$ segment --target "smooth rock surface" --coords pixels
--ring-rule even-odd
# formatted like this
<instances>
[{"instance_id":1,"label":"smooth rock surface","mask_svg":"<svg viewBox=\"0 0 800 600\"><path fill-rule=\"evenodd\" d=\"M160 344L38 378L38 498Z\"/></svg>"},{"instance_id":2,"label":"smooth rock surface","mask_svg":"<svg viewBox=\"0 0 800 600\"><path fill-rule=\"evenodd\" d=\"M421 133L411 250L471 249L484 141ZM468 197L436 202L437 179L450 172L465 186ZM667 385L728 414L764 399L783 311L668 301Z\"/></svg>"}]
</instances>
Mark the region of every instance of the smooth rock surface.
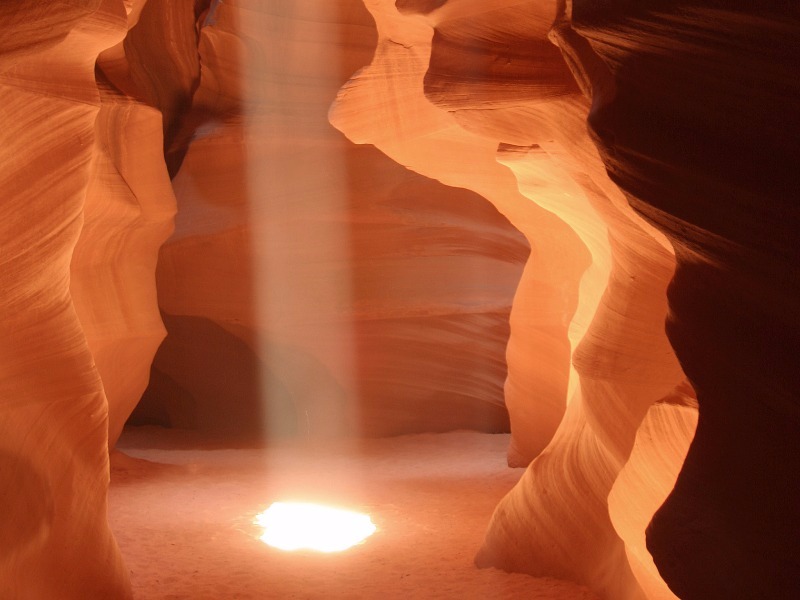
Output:
<instances>
[{"instance_id":1,"label":"smooth rock surface","mask_svg":"<svg viewBox=\"0 0 800 600\"><path fill-rule=\"evenodd\" d=\"M376 37L369 15L359 1L325 4L307 1L288 4L253 2L214 5L201 24L199 41L200 81L184 126L194 128L177 135L192 140L174 182L179 207L175 233L162 250L158 273L159 302L171 334L154 362L154 377L138 422L189 423L204 430L224 430L233 434L330 436L344 433L373 436L467 428L497 432L509 429L502 391L510 305L528 249L524 239L481 197L465 190L449 188L401 167L373 148L353 145L327 123L328 108L341 84L371 55Z\"/></svg>"},{"instance_id":2,"label":"smooth rock surface","mask_svg":"<svg viewBox=\"0 0 800 600\"><path fill-rule=\"evenodd\" d=\"M485 536L469 530L476 564L519 572L505 581L524 587L523 574L569 580L608 600L674 600L792 598L800 595L800 513L797 358L800 354L800 213L798 207L800 12L786 1L468 0L72 0L54 3L8 0L0 4L0 504L0 596L23 600L130 599L129 575L106 523L109 457L127 419L204 430L210 440L377 436L453 430L511 431L507 463L528 468L497 506ZM498 571L482 571L475 581L497 581ZM233 579L219 588L235 595Z\"/></svg>"},{"instance_id":3,"label":"smooth rock surface","mask_svg":"<svg viewBox=\"0 0 800 600\"><path fill-rule=\"evenodd\" d=\"M536 457L525 476L499 505L476 563L539 575L548 574L581 582L607 598L655 598L665 587L653 564L636 562L636 575L627 554L636 553L642 542L609 518L608 497L633 448L635 435L650 406L674 394L685 378L668 344L663 325L667 309L665 291L674 267L674 256L665 238L634 213L617 187L610 181L585 125L592 90L583 71L574 76L558 49L548 39L557 6L538 3L449 3L423 19L398 12L391 2L371 2L369 6L386 41L379 44L374 60L344 87L331 114L333 122L355 140L374 143L402 164L481 191L479 172L497 173L484 194L528 237L533 250L515 299L508 352L509 376L505 391L512 423L511 464L526 464ZM544 297L525 303L526 282L544 279L549 289L571 294L559 312L549 312ZM625 507L647 524L659 504L634 501L639 496L656 492L630 484ZM641 469L680 465L681 452L664 458L657 452L637 454L634 464ZM659 428L654 435L685 449L692 435L691 428ZM458 148L458 160L431 160L436 145ZM500 182L513 173L518 193L502 195ZM417 74L399 93L392 83L402 73ZM526 387L515 386L516 377L530 382ZM397 124L388 133L379 123ZM536 335L542 330L551 332L550 339ZM662 500L670 490L660 486Z\"/></svg>"},{"instance_id":4,"label":"smooth rock surface","mask_svg":"<svg viewBox=\"0 0 800 600\"><path fill-rule=\"evenodd\" d=\"M652 2L646 7L614 2L607 12L586 1L573 3L573 23L607 65L615 93L597 101L589 121L610 174L628 196L632 205L668 237L676 250L677 268L668 291L670 309L667 324L668 337L697 393L700 414L696 433L675 488L648 528L647 545L669 586L682 598L784 598L800 594L800 539L792 533L800 530L800 488L795 483L800 464L797 358L800 354L800 248L797 176L800 87L795 74L800 52L800 15L795 4L780 2L715 2L694 0L677 9L667 2Z\"/></svg>"},{"instance_id":5,"label":"smooth rock surface","mask_svg":"<svg viewBox=\"0 0 800 600\"><path fill-rule=\"evenodd\" d=\"M4 523L0 531L0 587L3 597L11 599L40 599L131 598L128 575L106 520L108 472L108 403L101 378L70 293L70 263L83 230L85 202L94 176L95 126L102 102L93 76L97 55L123 39L128 21L123 2L106 2L74 1L65 6L63 14L54 14L30 2L3 3L0 9L0 166L0 186L4 192L0 210L0 272L3 278L0 292L0 500Z\"/></svg>"}]
</instances>

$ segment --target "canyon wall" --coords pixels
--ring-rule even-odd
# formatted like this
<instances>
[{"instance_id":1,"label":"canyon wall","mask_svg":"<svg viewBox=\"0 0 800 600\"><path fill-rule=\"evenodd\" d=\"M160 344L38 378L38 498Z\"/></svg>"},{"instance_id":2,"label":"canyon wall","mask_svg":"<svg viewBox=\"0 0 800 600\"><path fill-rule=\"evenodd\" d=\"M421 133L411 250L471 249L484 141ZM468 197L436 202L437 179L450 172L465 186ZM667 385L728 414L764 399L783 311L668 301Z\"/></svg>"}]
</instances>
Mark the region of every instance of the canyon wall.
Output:
<instances>
[{"instance_id":1,"label":"canyon wall","mask_svg":"<svg viewBox=\"0 0 800 600\"><path fill-rule=\"evenodd\" d=\"M681 598L779 598L796 596L800 588L800 540L792 532L800 531L800 488L795 484L800 458L797 357L800 349L800 253L798 193L795 171L800 152L798 104L800 85L795 75L800 53L800 12L794 2L684 2L679 9L658 0L641 7L618 1L602 12L593 2L573 2L571 18L578 33L586 39L605 65L614 93L596 97L589 122L612 179L625 191L632 206L668 236L675 249L678 265L669 289L668 337L697 393L700 411L697 432L674 490L648 527L647 545L667 582Z\"/></svg>"},{"instance_id":2,"label":"canyon wall","mask_svg":"<svg viewBox=\"0 0 800 600\"><path fill-rule=\"evenodd\" d=\"M611 180L585 126L593 84L579 71L577 79L551 38L556 3L492 3L449 2L422 18L412 6L396 7L392 1L367 2L382 35L374 59L344 87L331 114L332 122L354 140L373 143L400 163L443 181L477 190L496 205L527 238L533 248L515 299L508 350L509 380L505 391L513 428L509 463L531 465L520 483L498 507L476 563L541 576L555 576L584 583L606 598L672 597L644 548L643 527L669 492L693 432L692 394L663 330L667 310L666 289L676 263L669 242L631 209L622 193ZM609 496L625 464L634 473L652 470L661 481L640 481L634 474L616 486L627 498L623 509L609 509ZM653 410L651 435L636 440L637 428ZM551 292L525 304L525 291L537 285ZM415 74L399 92L394 82L401 74ZM530 383L525 389L513 385L517 377ZM569 38L569 32L562 29L555 34ZM434 159L446 154L454 160Z\"/></svg>"},{"instance_id":3,"label":"canyon wall","mask_svg":"<svg viewBox=\"0 0 800 600\"><path fill-rule=\"evenodd\" d=\"M331 121L356 141L373 143L402 164L456 185L474 186L476 170L459 154L458 167L428 150L443 141L462 152L488 139L497 147L497 160L514 172L520 193L567 222L591 256L579 278L577 306L567 330L571 353L566 412L552 441L540 455L541 423L551 421L553 382L564 380L564 372L546 368L518 404L513 384L516 364L531 374L541 364L514 341L531 334L514 317L526 278L543 263L536 243L543 233L515 216L522 204L497 202L497 194L484 194L527 236L533 248L512 313L507 396L514 440L509 457L513 465L536 458L519 484L497 508L477 564L582 581L607 598L732 598L786 597L797 592L797 540L785 532L797 530L796 437L797 275L797 212L791 165L797 159L796 92L789 66L797 59L797 11L773 2L763 14L747 4L722 9L712 2L634 4L625 2L395 2L367 0L381 36L374 59L341 90ZM560 271L557 281L576 290L575 275Z\"/></svg>"},{"instance_id":4,"label":"canyon wall","mask_svg":"<svg viewBox=\"0 0 800 600\"><path fill-rule=\"evenodd\" d=\"M7 598L130 598L129 579L105 518L108 477L108 404L101 373L93 355L100 339L91 333L105 316L81 314L71 295L70 266L85 225L102 219L101 210L85 211L94 186L107 170L95 162L97 145L106 141L97 135L98 126L108 131L118 125L98 118L105 109L95 81L95 63L100 53L120 42L126 33L129 15L123 2L86 0L60 5L61 11L51 11L32 2L5 2L0 9L0 178L3 194L0 223L2 285L0 290L0 477L3 481L0 499L6 524L0 529L0 587ZM130 313L107 316L117 331L124 330L127 315L139 323L148 319L136 306ZM100 279L93 293L114 295L120 288ZM107 217L113 222L121 207L111 204ZM138 231L129 232L134 246Z\"/></svg>"},{"instance_id":5,"label":"canyon wall","mask_svg":"<svg viewBox=\"0 0 800 600\"><path fill-rule=\"evenodd\" d=\"M200 429L229 437L381 435L466 428L513 432L508 464L528 468L494 513L476 564L581 582L607 599L791 598L798 593L798 358L800 351L797 184L800 14L789 2L680 2L484 0L198 1L72 0L48 7L26 0L0 5L0 242L0 472L7 525L0 530L0 587L9 598L129 598L128 576L105 521L109 453L134 407L134 421Z\"/></svg>"},{"instance_id":6,"label":"canyon wall","mask_svg":"<svg viewBox=\"0 0 800 600\"><path fill-rule=\"evenodd\" d=\"M509 430L502 388L506 375L505 353L510 305L528 250L525 240L485 199L467 190L452 188L403 168L373 148L352 144L328 123L329 104L351 73L370 58L376 41L374 25L362 3L355 1L323 4L315 1L214 3L198 22L199 82L173 143L187 147L173 179L178 205L175 233L162 249L158 271L159 302L170 334L155 358L151 385L134 420L193 427L233 437L359 435L374 436L465 428L496 432Z\"/></svg>"}]
</instances>

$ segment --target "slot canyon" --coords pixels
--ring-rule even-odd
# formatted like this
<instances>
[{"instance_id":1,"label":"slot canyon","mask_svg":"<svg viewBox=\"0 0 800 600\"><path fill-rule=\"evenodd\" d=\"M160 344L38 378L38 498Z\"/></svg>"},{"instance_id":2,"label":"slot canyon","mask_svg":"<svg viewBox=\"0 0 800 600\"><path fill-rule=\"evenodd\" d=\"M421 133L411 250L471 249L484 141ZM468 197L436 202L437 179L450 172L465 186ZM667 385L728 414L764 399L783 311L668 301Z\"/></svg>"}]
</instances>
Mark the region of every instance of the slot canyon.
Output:
<instances>
[{"instance_id":1,"label":"slot canyon","mask_svg":"<svg viewBox=\"0 0 800 600\"><path fill-rule=\"evenodd\" d=\"M784 0L5 0L0 3L0 403L0 600L503 598L602 600L792 600L800 592L800 3ZM341 553L286 552L261 543L256 514L283 500L318 502L369 513L377 528L373 536Z\"/></svg>"}]
</instances>

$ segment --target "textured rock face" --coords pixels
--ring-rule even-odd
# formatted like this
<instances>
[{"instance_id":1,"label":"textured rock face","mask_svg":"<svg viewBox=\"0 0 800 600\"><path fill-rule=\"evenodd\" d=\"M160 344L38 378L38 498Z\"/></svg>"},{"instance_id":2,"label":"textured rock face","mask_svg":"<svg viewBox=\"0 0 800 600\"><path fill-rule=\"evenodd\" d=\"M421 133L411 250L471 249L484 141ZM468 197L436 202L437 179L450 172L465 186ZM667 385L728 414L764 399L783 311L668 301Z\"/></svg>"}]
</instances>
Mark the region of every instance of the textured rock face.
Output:
<instances>
[{"instance_id":1,"label":"textured rock face","mask_svg":"<svg viewBox=\"0 0 800 600\"><path fill-rule=\"evenodd\" d=\"M501 391L506 374L504 356L511 299L528 251L525 241L484 199L465 190L449 188L401 167L373 148L351 144L326 119L331 101L350 75L373 54L375 27L360 1L321 4L317 2L215 4L201 22L198 51L202 68L192 107L177 138L192 139L173 181L179 207L175 233L162 250L158 276L159 300L170 334L155 361L153 382L138 417L230 433L328 435L346 433L377 435L465 428L507 432L508 420Z\"/></svg>"},{"instance_id":2,"label":"textured rock face","mask_svg":"<svg viewBox=\"0 0 800 600\"><path fill-rule=\"evenodd\" d=\"M423 84L431 51L432 27L413 15L402 17L391 2L372 2L367 4L376 20L381 36L371 64L360 72L344 87L331 111L331 121L354 141L374 144L399 163L449 185L466 187L489 199L527 238L533 249L514 299L508 353L509 375L505 386L506 402L514 422L510 459L513 464L524 465L540 452L550 440L563 415L570 376L570 320L577 306L580 275L590 262L589 254L575 233L560 219L525 198L511 172L496 162L497 141L468 133L446 111L435 109L423 94ZM543 186L553 194L562 193L556 180ZM564 73L565 86L570 80L569 73ZM537 397L535 408L528 400ZM395 80L403 81L404 85L394 85Z\"/></svg>"},{"instance_id":3,"label":"textured rock face","mask_svg":"<svg viewBox=\"0 0 800 600\"><path fill-rule=\"evenodd\" d=\"M99 57L100 109L96 120L92 172L83 208L84 220L81 235L72 255L70 291L108 400L109 408L109 447L113 447L125 422L146 388L154 354L166 334L158 310L154 274L159 246L171 233L175 202L164 161L162 138L162 119L159 111L122 93L113 84L115 77L122 78L118 62L106 55L115 53L115 47Z\"/></svg>"},{"instance_id":4,"label":"textured rock face","mask_svg":"<svg viewBox=\"0 0 800 600\"><path fill-rule=\"evenodd\" d=\"M684 3L679 13L667 3L526 3L368 3L387 42L339 99L341 114L360 88L380 87L414 63L426 65L424 93L466 131L500 142L499 159L514 171L523 193L567 221L593 257L581 281L581 298L569 331L572 348L572 399L554 439L498 509L477 562L540 574L555 574L585 582L608 598L672 597L644 550L643 530L658 505L672 492L648 529L647 546L672 590L683 598L786 597L797 593L797 539L784 532L797 530L797 489L790 474L797 470L797 308L797 212L791 166L797 157L796 87L789 67L798 59L797 11L775 2L766 10L699 2ZM351 116L342 118L339 126L355 139L371 141L405 164L432 170L407 156L422 153L434 130L396 128L384 140ZM701 419L683 471L673 484L695 428L694 396L670 354L659 323L667 314L664 291L677 265L669 290L668 337L698 394ZM563 197L548 199L547 183L555 178L552 163L564 168L586 197L582 210L572 210ZM530 416L514 410L513 389L508 389L513 431L531 441L533 430L525 428L540 398L523 401ZM414 93L406 88L396 110L409 115L424 110L406 99L423 92L417 83ZM566 64L591 105L566 84L562 75ZM517 336L525 334L512 325L509 364L513 381ZM587 116L602 157L602 164L580 124ZM546 49L545 35L562 51L563 64ZM646 225L626 207L628 202L658 230ZM536 231L510 217L531 240ZM625 197L602 173L604 166ZM471 172L460 174L462 186L471 180ZM524 445L515 439L514 460ZM402 15L426 13L425 21Z\"/></svg>"},{"instance_id":5,"label":"textured rock face","mask_svg":"<svg viewBox=\"0 0 800 600\"><path fill-rule=\"evenodd\" d=\"M497 431L512 427L509 463L528 470L496 509L476 564L578 581L608 599L792 598L798 594L798 357L800 350L797 184L800 14L786 3L673 2L488 0L180 1L69 0L55 9L30 0L0 3L0 474L5 526L0 529L0 589L10 598L128 598L128 577L105 521L108 454L152 373L137 419L239 435L377 435L462 428Z\"/></svg>"},{"instance_id":6,"label":"textured rock face","mask_svg":"<svg viewBox=\"0 0 800 600\"><path fill-rule=\"evenodd\" d=\"M666 288L674 268L674 257L665 238L635 214L609 177L585 127L592 82L579 71L577 82L558 48L548 41L557 6L543 3L449 3L422 20L412 14L400 14L391 2L368 3L383 36L371 65L358 73L342 91L331 114L333 122L354 140L374 143L397 161L426 174L479 191L498 206L531 242L532 252L515 299L508 353L509 379L506 390L514 441L508 457L513 464L525 464L536 458L520 483L498 507L477 564L577 580L609 598L672 597L644 549L644 527L670 490L692 435L696 416L685 379L665 336ZM398 93L393 83L402 73L410 82ZM432 160L447 146L456 160ZM644 418L649 434L634 441ZM613 490L615 501L624 496L624 508L608 502ZM569 39L571 32L561 27L554 36ZM660 479L654 482L641 474L652 470ZM565 53L582 51L566 44ZM625 465L626 477L617 478Z\"/></svg>"},{"instance_id":7,"label":"textured rock face","mask_svg":"<svg viewBox=\"0 0 800 600\"><path fill-rule=\"evenodd\" d=\"M108 406L101 376L93 360L83 315L78 314L70 293L70 262L87 218L83 210L96 176L93 161L98 113L102 110L93 68L99 53L122 40L128 24L123 2L69 2L58 15L28 2L3 3L0 9L0 121L0 157L3 197L0 224L2 288L0 295L0 399L0 476L2 483L0 498L5 524L0 531L0 580L5 598L126 598L130 595L127 575L105 519L108 460L107 444Z\"/></svg>"},{"instance_id":8,"label":"textured rock face","mask_svg":"<svg viewBox=\"0 0 800 600\"><path fill-rule=\"evenodd\" d=\"M697 392L701 412L697 432L674 490L649 527L647 544L664 576L681 598L733 597L750 598L794 596L800 588L797 565L800 540L786 532L798 530L800 491L792 474L799 470L797 355L800 347L798 221L796 169L800 123L796 109L800 88L794 74L800 53L800 14L789 3L769 2L757 8L745 2L721 3L694 1L677 10L659 1L648 12L622 3L605 16L587 2L573 3L573 21L580 34L589 40L606 65L616 93L597 99L590 122L612 177L628 195L632 205L667 235L676 249L677 269L669 290L668 336Z\"/></svg>"}]
</instances>

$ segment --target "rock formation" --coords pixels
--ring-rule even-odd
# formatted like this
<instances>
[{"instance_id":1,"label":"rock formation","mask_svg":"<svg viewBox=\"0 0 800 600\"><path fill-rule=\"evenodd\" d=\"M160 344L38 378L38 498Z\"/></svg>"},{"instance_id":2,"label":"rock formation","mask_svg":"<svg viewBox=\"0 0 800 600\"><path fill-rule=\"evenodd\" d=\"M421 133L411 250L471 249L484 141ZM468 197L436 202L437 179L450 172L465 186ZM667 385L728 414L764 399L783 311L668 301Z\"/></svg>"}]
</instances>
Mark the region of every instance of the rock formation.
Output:
<instances>
[{"instance_id":1,"label":"rock formation","mask_svg":"<svg viewBox=\"0 0 800 600\"><path fill-rule=\"evenodd\" d=\"M0 470L6 525L0 529L0 587L7 598L129 598L128 575L105 520L109 454L132 410L136 421L197 428L229 437L358 434L372 436L463 428L513 432L508 463L528 470L497 508L475 563L574 581L611 600L795 597L798 593L800 511L797 358L800 354L800 287L797 188L800 11L786 1L648 0L330 0L72 0L47 6L34 0L11 0L0 5L0 242Z\"/></svg>"},{"instance_id":2,"label":"rock formation","mask_svg":"<svg viewBox=\"0 0 800 600\"><path fill-rule=\"evenodd\" d=\"M558 357L528 323L513 322L508 354L510 384L520 369L532 383L517 399L513 385L506 388L514 442L510 455L511 464L526 463L537 456L561 422L555 439L497 511L477 563L540 575L552 575L577 580L612 598L644 598L627 560L624 546L608 515L607 496L631 452L636 431L650 405L672 393L684 378L669 348L663 325L666 312L665 289L675 263L666 241L631 210L619 190L609 181L584 125L589 106L557 48L547 40L556 7L537 4L477 8L469 3L447 5L424 22L411 15L401 16L390 2L371 4L376 20L390 42L378 45L375 60L344 89L332 121L355 139L373 142L398 161L427 173L441 168L441 161L430 161L427 147L437 142L461 149L458 163L448 164L450 180L468 186L479 171L473 163L506 175L513 172L519 192L498 203L498 182L485 193L531 241L534 252L523 277L514 307L519 309L519 293L526 289L526 278L547 278L549 289L568 290L573 300L557 315L544 311L545 326L564 325L558 333L573 351L563 356L561 368L537 368L536 352ZM377 110L427 112L427 120L415 119L417 130L377 128L377 122L359 123L355 115L374 116ZM403 87L404 101L390 101L371 110L348 110L348 105L386 97L397 72L417 72L416 84ZM554 418L551 431L542 431L548 403L563 406L570 401L564 420ZM526 220L515 215L536 210L550 220ZM525 313L538 314L545 305L540 296ZM555 241L547 238L555 223L562 224ZM404 119L380 117L380 123L402 123ZM515 345L516 338L533 338L532 343ZM563 233L563 224L569 224L574 234ZM426 130L418 128L423 122L435 123Z\"/></svg>"},{"instance_id":3,"label":"rock formation","mask_svg":"<svg viewBox=\"0 0 800 600\"><path fill-rule=\"evenodd\" d=\"M725 398L739 405L743 420L724 435L726 413L703 445L702 425L674 494L654 520L647 542L672 589L683 597L784 597L798 587L785 556L797 556L796 546L780 533L778 524L795 523L794 493L782 485L773 499L768 481L788 481L777 458L768 478L746 457L717 470L710 456L742 453L732 440L745 437L743 422L753 420L752 400L775 388L778 399L765 399L770 409L760 414L761 431L782 431L774 441L756 436L768 456L798 456L788 428L796 428L788 398L797 390L783 352L767 348L767 337L780 335L790 350L796 347L796 328L784 322L797 287L771 288L753 266L730 269L749 242L742 224L754 221L763 232L773 220L762 206L776 182L782 190L789 169L782 159L768 163L750 155L746 170L733 152L732 123L744 120L749 137L775 150L773 156L797 156L795 141L788 139L773 116L789 111L778 91L791 78L786 68L798 51L788 35L798 24L785 9L764 20L746 12L719 12L704 6L664 15L620 4L495 2L393 3L376 1L369 5L384 39L370 67L359 73L339 97L340 113L361 90L365 102L387 95L399 73L425 69L424 85L407 85L394 110L415 115L426 109L421 96L451 113L449 137L463 147L479 136L499 142L499 160L514 171L522 193L564 219L575 231L593 258L580 283L580 301L568 332L573 351L569 406L555 438L497 510L477 563L537 574L553 574L581 581L609 598L672 597L644 550L642 528L671 489L695 428L694 396L669 349L662 324L667 312L665 289L677 261L679 268L670 288L669 334L693 384L692 367L733 360L749 383L733 386L710 367L702 375L720 412ZM428 161L412 161L447 125L414 131L397 127L385 137L347 115L334 122L355 139L374 143L411 168L433 170ZM765 253L759 242L746 264L757 265L756 255L771 255L784 273L796 274L797 254L790 225ZM534 439L507 388L515 441L510 460L531 459L535 453L521 455L519 438ZM725 318L715 314L740 284L762 290ZM512 323L508 360L512 382L520 328ZM783 195L766 210L796 223L796 210L783 206ZM721 192L738 199L736 219L716 205ZM686 272L703 279L708 299L694 297L695 285L681 281ZM779 380L768 383L752 372L752 350L763 360L758 373L777 373ZM579 188L570 200L548 194L548 184L562 190ZM740 533L734 524L746 513L760 516ZM753 484L740 500L735 481L753 476ZM698 474L719 486L705 499ZM745 57L760 68L743 76L737 71ZM713 556L717 573L710 577L699 556ZM715 74L715 63L726 64L724 86ZM734 342L743 327L754 346ZM734 34L736 49L721 42L722 32ZM510 218L531 240L537 232ZM578 86L570 88L564 75L568 66ZM467 186L475 169L465 169L460 184ZM659 229L655 229L629 208L629 203ZM681 81L662 95L665 81ZM766 309L773 312L764 325L759 320ZM705 117L713 125L706 140ZM696 315L682 322L682 310ZM452 134L453 121L465 131ZM382 121L403 124L402 116ZM735 92L742 83L750 95ZM526 397L528 412L537 403ZM553 56L556 45L564 62ZM737 466L750 465L745 476Z\"/></svg>"},{"instance_id":4,"label":"rock formation","mask_svg":"<svg viewBox=\"0 0 800 600\"><path fill-rule=\"evenodd\" d=\"M201 20L198 51L202 69L191 107L175 140L191 139L173 181L179 207L175 233L162 250L158 276L159 300L170 335L155 359L153 383L138 418L159 420L227 433L329 435L355 431L368 436L468 428L491 431L507 431L509 421L502 401L509 305L528 250L522 237L483 199L473 193L447 187L402 168L373 148L353 145L328 124L327 113L337 90L373 52L375 33L370 17L359 1L325 5L307 1L288 4L256 2L214 5Z\"/></svg>"},{"instance_id":5,"label":"rock formation","mask_svg":"<svg viewBox=\"0 0 800 600\"><path fill-rule=\"evenodd\" d=\"M91 217L83 209L105 168L95 169L96 146L107 141L97 136L98 127L108 132L118 124L100 119L101 99L95 80L95 63L100 53L122 41L129 22L123 3L86 0L62 5L60 11L51 11L32 2L3 3L0 9L0 138L0 159L3 196L0 228L2 274L0 352L0 397L2 502L5 524L0 531L0 585L7 598L127 598L130 594L127 574L105 519L108 472L108 400L92 351L98 348L99 336L93 336L94 349L86 336L108 318L111 331L127 333L126 316L139 323L148 319L136 305L129 314L78 314L70 292L70 264L85 223L121 217L129 224L136 207L110 203L105 218L99 206ZM116 282L96 281L93 293L114 295ZM96 261L117 260L116 248L112 247ZM95 241L106 250L106 241Z\"/></svg>"},{"instance_id":6,"label":"rock formation","mask_svg":"<svg viewBox=\"0 0 800 600\"><path fill-rule=\"evenodd\" d=\"M800 542L792 533L800 527L800 490L791 474L799 469L797 356L800 349L798 207L794 169L799 153L800 118L795 108L800 92L795 72L800 54L800 14L795 4L692 1L678 9L663 1L646 8L619 3L604 14L589 2L573 3L572 23L605 63L614 94L596 97L589 121L612 179L625 191L632 206L666 234L676 251L677 269L668 291L670 309L667 324L670 341L696 392L701 412L695 436L674 490L648 528L647 545L668 584L682 598L780 598L798 595Z\"/></svg>"}]
</instances>

